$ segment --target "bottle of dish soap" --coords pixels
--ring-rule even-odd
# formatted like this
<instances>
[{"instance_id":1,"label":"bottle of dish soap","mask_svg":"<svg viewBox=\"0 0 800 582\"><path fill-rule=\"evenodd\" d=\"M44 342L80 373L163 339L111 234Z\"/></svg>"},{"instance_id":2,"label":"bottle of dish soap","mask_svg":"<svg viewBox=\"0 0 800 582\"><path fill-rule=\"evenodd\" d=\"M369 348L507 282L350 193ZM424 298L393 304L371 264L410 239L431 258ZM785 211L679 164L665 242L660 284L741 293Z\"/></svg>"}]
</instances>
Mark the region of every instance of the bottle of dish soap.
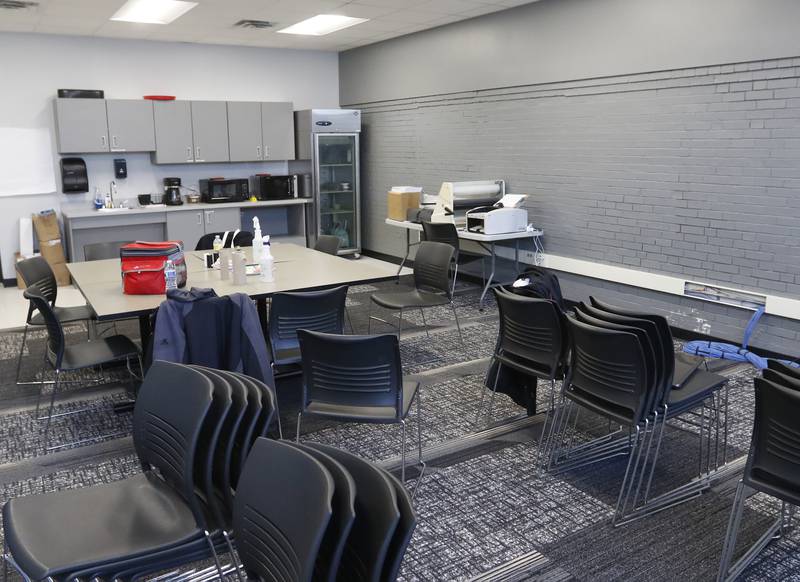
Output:
<instances>
[{"instance_id":1,"label":"bottle of dish soap","mask_svg":"<svg viewBox=\"0 0 800 582\"><path fill-rule=\"evenodd\" d=\"M258 217L253 217L253 226L254 234L252 244L252 259L254 263L260 263L261 253L262 255L263 243L262 234Z\"/></svg>"},{"instance_id":2,"label":"bottle of dish soap","mask_svg":"<svg viewBox=\"0 0 800 582\"><path fill-rule=\"evenodd\" d=\"M274 275L274 259L271 253L270 238L268 234L262 238L263 247L259 262L261 274L261 280L264 282L272 282L275 280Z\"/></svg>"}]
</instances>

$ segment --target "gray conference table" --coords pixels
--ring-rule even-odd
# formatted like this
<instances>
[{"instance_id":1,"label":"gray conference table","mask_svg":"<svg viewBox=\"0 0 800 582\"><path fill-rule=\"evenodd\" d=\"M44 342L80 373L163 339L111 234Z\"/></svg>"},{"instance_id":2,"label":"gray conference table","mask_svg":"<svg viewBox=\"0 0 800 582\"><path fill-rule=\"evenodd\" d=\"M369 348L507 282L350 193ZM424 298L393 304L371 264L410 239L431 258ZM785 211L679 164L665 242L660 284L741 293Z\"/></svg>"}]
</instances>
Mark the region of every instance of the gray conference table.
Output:
<instances>
[{"instance_id":1,"label":"gray conference table","mask_svg":"<svg viewBox=\"0 0 800 582\"><path fill-rule=\"evenodd\" d=\"M256 300L262 323L266 322L266 299L277 292L321 289L345 284L354 285L394 279L396 275L392 267L387 268L372 262L363 262L330 255L294 244L284 243L272 243L272 253L275 258L275 282L262 282L258 275L248 276L245 285L234 285L231 278L221 281L219 270L205 268L203 252L186 252L187 276L187 287L211 288L220 296L243 292ZM120 259L109 259L97 261L72 263L67 264L75 285L80 290L99 321L109 321L138 317L143 345L150 338L150 315L157 310L165 295L127 295L122 292ZM252 257L252 249L247 248L248 258Z\"/></svg>"}]
</instances>

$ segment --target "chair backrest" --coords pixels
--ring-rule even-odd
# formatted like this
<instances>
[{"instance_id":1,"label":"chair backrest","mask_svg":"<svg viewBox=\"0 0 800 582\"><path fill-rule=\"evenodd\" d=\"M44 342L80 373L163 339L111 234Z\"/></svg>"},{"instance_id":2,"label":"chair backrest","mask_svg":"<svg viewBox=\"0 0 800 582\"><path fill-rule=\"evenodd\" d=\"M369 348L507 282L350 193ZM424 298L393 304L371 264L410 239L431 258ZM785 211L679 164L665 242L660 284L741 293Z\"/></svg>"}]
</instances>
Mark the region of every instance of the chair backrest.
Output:
<instances>
[{"instance_id":1,"label":"chair backrest","mask_svg":"<svg viewBox=\"0 0 800 582\"><path fill-rule=\"evenodd\" d=\"M400 513L400 520L390 543L381 578L382 581L393 582L397 579L404 555L413 535L417 522L412 499L407 488L394 476L386 472L385 474L394 488Z\"/></svg>"},{"instance_id":2,"label":"chair backrest","mask_svg":"<svg viewBox=\"0 0 800 582\"><path fill-rule=\"evenodd\" d=\"M768 359L767 362L768 369L777 371L785 375L793 377L800 380L800 368L793 367L783 363L777 360L772 359Z\"/></svg>"},{"instance_id":3,"label":"chair backrest","mask_svg":"<svg viewBox=\"0 0 800 582\"><path fill-rule=\"evenodd\" d=\"M379 582L389 554L389 549L401 518L395 491L386 473L371 463L351 453L329 446L316 443L307 443L307 445L323 452L342 464L354 479L356 488L355 507L356 518L346 544L339 571L339 580L355 580L373 582Z\"/></svg>"},{"instance_id":4,"label":"chair backrest","mask_svg":"<svg viewBox=\"0 0 800 582\"><path fill-rule=\"evenodd\" d=\"M438 242L423 241L419 245L414 260L413 270L414 274L414 284L417 289L431 289L445 293L449 299L451 295L451 286L449 280L449 269L455 250L451 245Z\"/></svg>"},{"instance_id":5,"label":"chair backrest","mask_svg":"<svg viewBox=\"0 0 800 582\"><path fill-rule=\"evenodd\" d=\"M319 235L315 244L314 249L331 255L338 255L338 251L340 246L341 241L339 237L332 235Z\"/></svg>"},{"instance_id":6,"label":"chair backrest","mask_svg":"<svg viewBox=\"0 0 800 582\"><path fill-rule=\"evenodd\" d=\"M295 350L299 348L297 340L297 330L302 329L340 334L344 332L344 310L347 299L347 285L321 291L312 291L297 293L277 293L272 296L267 327L272 358L280 363L279 353L284 350Z\"/></svg>"},{"instance_id":7,"label":"chair backrest","mask_svg":"<svg viewBox=\"0 0 800 582\"><path fill-rule=\"evenodd\" d=\"M796 390L800 390L800 378L798 377L789 375L775 369L766 368L762 372L762 376L764 379L787 388Z\"/></svg>"},{"instance_id":8,"label":"chair backrest","mask_svg":"<svg viewBox=\"0 0 800 582\"><path fill-rule=\"evenodd\" d=\"M314 579L321 582L336 582L339 571L341 560L347 540L356 517L355 510L356 485L354 479L341 463L320 450L301 444L293 444L297 447L306 452L323 464L330 473L333 479L335 487L332 503L333 513L321 545L316 564Z\"/></svg>"},{"instance_id":9,"label":"chair backrest","mask_svg":"<svg viewBox=\"0 0 800 582\"><path fill-rule=\"evenodd\" d=\"M561 312L557 306L549 300L514 294L495 287L494 291L499 311L499 333L496 352L498 356L507 358L536 376L545 379L554 379L563 366L567 347Z\"/></svg>"},{"instance_id":10,"label":"chair backrest","mask_svg":"<svg viewBox=\"0 0 800 582\"><path fill-rule=\"evenodd\" d=\"M752 442L743 476L744 482L760 491L764 491L792 504L800 504L800 432L797 428L797 419L800 415L800 392L779 385L761 378L756 378L754 382L755 388L755 411Z\"/></svg>"},{"instance_id":11,"label":"chair backrest","mask_svg":"<svg viewBox=\"0 0 800 582\"><path fill-rule=\"evenodd\" d=\"M51 267L43 257L37 256L17 262L15 266L16 271L20 276L26 287L37 285L39 292L52 306L56 303L58 286L56 279Z\"/></svg>"},{"instance_id":12,"label":"chair backrest","mask_svg":"<svg viewBox=\"0 0 800 582\"><path fill-rule=\"evenodd\" d=\"M117 241L113 242L93 243L84 245L83 249L85 261L92 261L119 258L120 256L120 248L125 245L130 243L132 241Z\"/></svg>"},{"instance_id":13,"label":"chair backrest","mask_svg":"<svg viewBox=\"0 0 800 582\"><path fill-rule=\"evenodd\" d=\"M423 241L438 242L450 245L458 252L460 246L458 234L455 224L446 222L442 223L436 223L428 221L421 221L423 237Z\"/></svg>"},{"instance_id":14,"label":"chair backrest","mask_svg":"<svg viewBox=\"0 0 800 582\"><path fill-rule=\"evenodd\" d=\"M40 290L36 284L27 287L23 295L30 303L29 313L35 310L39 311L44 319L47 332L47 353L48 359L56 369L60 370L65 348L65 340L62 326L55 314L51 304Z\"/></svg>"},{"instance_id":15,"label":"chair backrest","mask_svg":"<svg viewBox=\"0 0 800 582\"><path fill-rule=\"evenodd\" d=\"M650 394L644 352L636 334L631 332L617 331L583 323L571 316L567 316L572 348L572 357L568 390L578 389L599 402L615 407L634 424L638 423L647 411L648 398Z\"/></svg>"},{"instance_id":16,"label":"chair backrest","mask_svg":"<svg viewBox=\"0 0 800 582\"><path fill-rule=\"evenodd\" d=\"M133 442L140 461L147 468L156 468L167 483L176 489L191 507L199 524L205 523L204 513L195 491L195 469L199 441L214 399L214 386L209 378L185 365L160 361L156 361L149 369L137 396L133 418Z\"/></svg>"},{"instance_id":17,"label":"chair backrest","mask_svg":"<svg viewBox=\"0 0 800 582\"><path fill-rule=\"evenodd\" d=\"M253 446L238 486L234 507L234 525L238 554L247 575L262 580L307 582L311 580L321 543L332 514L333 478L324 465L304 451L281 442L260 438Z\"/></svg>"},{"instance_id":18,"label":"chair backrest","mask_svg":"<svg viewBox=\"0 0 800 582\"><path fill-rule=\"evenodd\" d=\"M231 480L233 488L235 489L249 453L256 439L267 434L277 409L276 396L274 390L266 384L241 373L228 372L241 380L248 390L248 410L241 426L241 438L237 438L237 443L231 462Z\"/></svg>"},{"instance_id":19,"label":"chair backrest","mask_svg":"<svg viewBox=\"0 0 800 582\"><path fill-rule=\"evenodd\" d=\"M302 358L303 382L301 407L304 411L311 402L354 407L394 407L396 420L401 418L403 407L403 380L399 346L396 335L390 334L367 336L345 336L300 330L298 334Z\"/></svg>"},{"instance_id":20,"label":"chair backrest","mask_svg":"<svg viewBox=\"0 0 800 582\"><path fill-rule=\"evenodd\" d=\"M240 231L234 236L234 231L229 231L227 237L225 237L226 232L216 232L204 234L198 241L194 251L207 250L212 250L215 237L218 236L222 239L224 248L231 248L235 246L244 247L252 246L252 242L254 237L253 233L248 231Z\"/></svg>"}]
</instances>

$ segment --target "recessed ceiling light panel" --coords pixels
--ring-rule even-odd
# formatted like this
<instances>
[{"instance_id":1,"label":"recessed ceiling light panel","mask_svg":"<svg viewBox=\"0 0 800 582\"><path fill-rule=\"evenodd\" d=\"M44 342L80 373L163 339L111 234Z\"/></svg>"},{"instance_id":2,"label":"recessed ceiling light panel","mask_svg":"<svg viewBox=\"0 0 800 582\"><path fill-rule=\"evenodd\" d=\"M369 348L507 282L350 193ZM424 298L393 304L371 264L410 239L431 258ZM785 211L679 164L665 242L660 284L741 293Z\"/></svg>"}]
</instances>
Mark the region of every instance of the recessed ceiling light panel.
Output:
<instances>
[{"instance_id":1,"label":"recessed ceiling light panel","mask_svg":"<svg viewBox=\"0 0 800 582\"><path fill-rule=\"evenodd\" d=\"M109 20L153 24L168 24L184 14L196 6L198 2L192 2L180 0L128 0Z\"/></svg>"},{"instance_id":2,"label":"recessed ceiling light panel","mask_svg":"<svg viewBox=\"0 0 800 582\"><path fill-rule=\"evenodd\" d=\"M280 33L317 36L325 35L368 21L369 19L337 15L321 14L302 21L283 29L276 31Z\"/></svg>"}]
</instances>

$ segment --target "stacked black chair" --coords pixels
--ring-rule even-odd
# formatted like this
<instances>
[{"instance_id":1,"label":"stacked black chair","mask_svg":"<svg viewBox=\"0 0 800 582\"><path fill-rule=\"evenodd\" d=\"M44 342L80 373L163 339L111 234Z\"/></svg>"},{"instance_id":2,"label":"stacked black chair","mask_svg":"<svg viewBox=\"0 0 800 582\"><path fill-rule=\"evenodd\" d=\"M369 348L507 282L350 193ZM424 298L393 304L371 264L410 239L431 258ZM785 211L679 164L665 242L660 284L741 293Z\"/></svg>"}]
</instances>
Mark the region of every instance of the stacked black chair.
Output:
<instances>
[{"instance_id":1,"label":"stacked black chair","mask_svg":"<svg viewBox=\"0 0 800 582\"><path fill-rule=\"evenodd\" d=\"M283 374L295 370L300 361L300 347L298 339L298 330L302 329L342 335L344 328L345 306L348 287L345 285L326 290L305 292L278 293L272 296L268 325L268 342L272 355L272 364L276 374Z\"/></svg>"},{"instance_id":2,"label":"stacked black chair","mask_svg":"<svg viewBox=\"0 0 800 582\"><path fill-rule=\"evenodd\" d=\"M252 246L252 242L254 237L253 233L246 231L240 231L234 235L234 232L228 232L227 238L225 232L216 232L204 234L198 241L195 247L195 251L208 250L212 250L214 240L218 235L223 242L223 248L244 247Z\"/></svg>"},{"instance_id":3,"label":"stacked black chair","mask_svg":"<svg viewBox=\"0 0 800 582\"><path fill-rule=\"evenodd\" d=\"M493 357L495 364L550 383L550 412L556 409L556 380L563 380L566 367L566 361L569 344L563 314L553 301L515 294L501 287L493 289L499 312L499 333ZM546 452L553 425L551 421L548 433L546 417L540 440L539 454ZM501 373L498 369L491 387L491 396L486 417L490 419ZM482 389L477 422L482 410L486 392Z\"/></svg>"},{"instance_id":4,"label":"stacked black chair","mask_svg":"<svg viewBox=\"0 0 800 582\"><path fill-rule=\"evenodd\" d=\"M621 455L628 455L628 460L612 521L618 525L675 505L700 494L709 488L712 473L719 467L719 446L726 401L718 397L719 390L725 383L725 378L705 371L698 371L679 389L673 389L674 355L671 332L665 319L658 316L600 309L581 304L577 307L575 316L567 317L570 339L571 362L562 393L566 403L556 413L554 444L550 452L549 467L552 472L562 472ZM650 491L667 421L678 417L690 424L699 417L700 453L698 457L698 478L651 499ZM621 428L585 443L573 444L580 410L589 410Z\"/></svg>"},{"instance_id":5,"label":"stacked black chair","mask_svg":"<svg viewBox=\"0 0 800 582\"><path fill-rule=\"evenodd\" d=\"M417 405L418 439L418 462L423 472L421 397L419 393L420 383L403 379L398 337L391 334L376 336L345 336L300 330L298 334L302 355L303 385L301 405L297 420L297 441L299 442L302 416L306 415L331 420L362 423L401 424L401 478L405 483L406 451L406 419L414 401ZM422 471L417 479L417 487L422 479Z\"/></svg>"},{"instance_id":6,"label":"stacked black chair","mask_svg":"<svg viewBox=\"0 0 800 582\"><path fill-rule=\"evenodd\" d=\"M479 260L481 261L482 273L482 281L485 281L485 256L481 254L467 252L462 250L460 246L460 241L455 224L451 223L436 223L428 221L421 221L423 231L422 240L447 244L454 248L453 263L454 272L452 286L452 293L455 293L455 289L458 273L458 268L459 264L467 264Z\"/></svg>"},{"instance_id":7,"label":"stacked black chair","mask_svg":"<svg viewBox=\"0 0 800 582\"><path fill-rule=\"evenodd\" d=\"M33 257L16 263L16 270L26 287L36 286L40 294L47 300L60 324L87 322L87 334L90 320L94 317L90 308L86 305L70 307L61 307L56 305L58 288L55 276L50 266L43 257ZM29 328L39 328L45 325L44 317L30 302L16 367L16 385L40 384L44 381L21 381L20 377L22 360L26 345Z\"/></svg>"},{"instance_id":8,"label":"stacked black chair","mask_svg":"<svg viewBox=\"0 0 800 582\"><path fill-rule=\"evenodd\" d=\"M402 331L403 311L409 309L419 309L422 316L426 334L428 333L428 327L425 320L424 309L433 307L450 305L462 344L463 339L457 314L452 300L453 296L448 274L454 251L452 246L438 242L423 241L419 245L414 261L414 288L407 291L385 292L374 293L371 297L371 302L391 311L399 311L397 333L399 338ZM368 334L371 333L371 322L373 319L389 324L384 320L369 314Z\"/></svg>"},{"instance_id":9,"label":"stacked black chair","mask_svg":"<svg viewBox=\"0 0 800 582\"><path fill-rule=\"evenodd\" d=\"M319 235L315 244L314 249L321 252L332 255L337 256L341 241L338 236L330 235Z\"/></svg>"},{"instance_id":10,"label":"stacked black chair","mask_svg":"<svg viewBox=\"0 0 800 582\"><path fill-rule=\"evenodd\" d=\"M89 340L84 343L67 346L65 340L63 329L54 309L36 285L25 289L24 296L41 315L47 331L47 339L45 351L45 365L52 367L54 374L53 384L43 441L45 452L74 444L70 443L49 447L49 436L56 396L63 383L62 374L84 369L97 367L107 363L125 362L133 383L135 375L131 367L131 360L138 361L140 371L142 367L140 349L125 335L116 335L100 339ZM40 385L39 396L35 413L39 420L46 420L38 417L43 385ZM106 435L98 438L105 438L110 435Z\"/></svg>"},{"instance_id":11,"label":"stacked black chair","mask_svg":"<svg viewBox=\"0 0 800 582\"><path fill-rule=\"evenodd\" d=\"M93 243L84 245L84 261L94 261L120 258L120 248L132 241L115 241L113 242Z\"/></svg>"},{"instance_id":12,"label":"stacked black chair","mask_svg":"<svg viewBox=\"0 0 800 582\"><path fill-rule=\"evenodd\" d=\"M764 370L764 378L755 378L755 413L751 446L742 478L737 487L723 548L717 581L735 580L757 557L762 550L773 540L782 536L791 524L795 507L800 504L800 431L797 427L797 420L800 416L800 374L792 368L775 363L770 365L770 369ZM757 491L782 501L779 517L755 543L731 566L746 498Z\"/></svg>"}]
</instances>

